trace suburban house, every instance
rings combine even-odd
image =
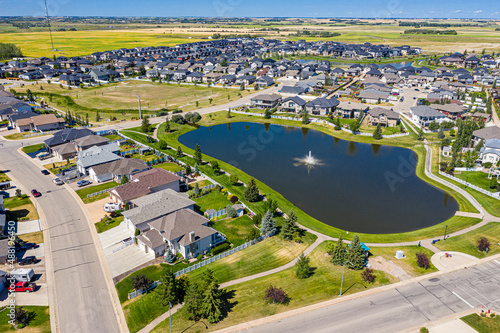
[[[158,192],[167,189],[171,189],[178,192],[179,190],[179,182],[182,177],[175,175],[175,174],[160,168],[155,168],[146,171],[131,175],[129,183],[117,187],[109,192],[111,199],[115,202],[124,204],[126,202],[148,195],[148,194]]]
[[[367,105],[359,103],[353,102],[340,102],[336,109],[335,114],[341,117],[342,118],[348,118],[346,119],[356,118],[360,116],[361,114],[366,112],[369,108]]]
[[[264,88],[270,86],[274,84],[274,79],[266,75],[259,78],[255,81],[255,85]]]
[[[420,126],[427,127],[430,123],[435,122],[439,124],[443,122],[448,120],[447,116],[431,107],[423,105],[418,106],[410,107],[410,114],[412,121]]]
[[[91,130],[87,129],[81,129],[67,128],[53,134],[52,137],[44,141],[49,151],[54,147],[71,141],[82,137],[95,134]]]
[[[372,89],[366,89],[359,94],[358,98],[367,103],[370,103],[375,104],[381,102],[386,102],[389,96],[389,92],[380,91],[380,90],[370,88]]]
[[[493,127],[487,127],[474,131],[473,134],[474,145],[476,145],[482,140],[484,142],[490,139],[500,139],[500,128],[495,126],[491,126]]]
[[[383,127],[394,127],[398,125],[400,118],[400,114],[391,110],[386,109],[379,107],[375,107],[367,112],[367,118],[368,124],[372,126],[376,126],[380,124]]]
[[[43,115],[38,115],[27,118],[19,119],[16,122],[16,127],[19,132],[30,131],[41,131],[39,132],[55,130],[59,129],[64,128],[64,124],[65,122],[63,118],[59,118],[52,114],[45,114]]]
[[[137,173],[149,170],[149,166],[146,165],[143,160],[130,158],[126,158],[94,166],[89,169],[89,175],[92,180],[98,183],[113,180],[120,182],[123,176],[126,176],[129,180],[131,176]]]
[[[114,161],[123,158],[118,155],[120,149],[118,144],[115,143],[102,146],[94,146],[83,151],[77,152],[78,159],[76,163],[78,170],[81,174],[88,174],[88,169],[94,166]]]
[[[277,106],[278,104],[281,100],[281,96],[277,94],[273,94],[269,95],[259,95],[251,99],[251,103],[252,107],[262,109],[267,109],[265,108],[271,109]]]
[[[500,161],[500,139],[492,138],[494,139],[489,139],[485,141],[484,146],[480,151],[480,158],[483,164],[489,162],[493,164],[494,165]]]
[[[335,109],[339,104],[340,103],[337,99],[333,98],[329,99],[320,97],[313,100],[306,104],[306,109],[308,113],[315,115],[327,115],[331,112],[335,111]]]
[[[150,229],[137,237],[138,246],[147,253],[154,253],[156,257],[164,255],[168,249],[174,254],[181,254],[183,258],[193,258],[201,254],[205,254],[213,247],[225,241],[225,238],[214,229],[208,226],[209,220],[190,209],[182,209],[148,222]]]
[[[304,111],[305,109],[306,102],[301,98],[297,96],[293,96],[295,97],[289,97],[284,99],[280,107],[280,111],[283,112],[287,112],[300,113]]]
[[[77,151],[81,151],[85,150],[94,146],[102,146],[107,144],[110,140],[107,138],[102,136],[96,135],[90,135],[75,139],[74,138],[73,142],[77,150]]]
[[[52,151],[53,155],[63,161],[67,159],[75,157],[77,155],[77,151],[76,147],[73,142],[70,142],[59,145],[58,145],[52,148]]]
[[[460,105],[452,103],[448,104],[443,104],[445,105],[437,104],[431,104],[430,107],[442,113],[447,116],[448,116],[449,119],[455,120],[459,118],[463,118],[464,117],[467,110],[461,105]]]
[[[194,210],[194,201],[188,198],[187,194],[182,194],[170,189],[165,189],[154,193],[130,200],[130,203],[133,208],[123,212],[124,217],[124,221],[128,229],[134,231],[138,229],[142,232],[146,231],[150,229],[148,222],[182,209],[187,209]]]

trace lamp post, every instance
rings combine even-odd
[[[468,177],[467,175],[466,180],[465,188],[467,188],[468,182]]]
[[[35,200],[35,209],[37,216],[38,223],[39,227],[40,232],[41,230],[40,220],[37,207],[38,199],[37,197]]]
[[[171,310],[172,306],[170,300],[169,302],[169,313],[170,329],[170,333],[172,333],[172,329],[171,316]]]
[[[343,283],[344,275],[345,268],[345,264],[348,263],[352,266],[354,266],[354,264],[353,263],[349,261],[345,261],[343,265],[342,277],[341,281],[340,292],[339,296],[343,295],[342,294]]]
[[[443,241],[446,239],[447,228],[447,224],[445,227],[445,231]]]

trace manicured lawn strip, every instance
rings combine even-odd
[[[24,147],[22,149],[23,152],[28,154],[42,149],[45,148],[45,144],[43,143],[39,144],[37,144]]]
[[[415,241],[425,238],[436,237],[440,235],[446,224],[456,231],[472,225],[478,223],[478,219],[460,217],[454,216],[448,220],[431,227],[411,232],[395,234],[362,234],[362,241],[377,243],[382,242]],[[299,223],[318,232],[334,237],[342,235],[344,239],[352,239],[355,233],[349,233],[321,222],[308,215],[288,201],[282,195],[256,179],[261,194],[271,195],[273,199],[277,200],[279,208],[285,212],[289,212],[292,208],[298,217]],[[228,121],[248,121],[270,123],[277,123],[298,126],[298,122],[262,118],[242,115],[238,115],[230,119],[226,119],[227,112],[218,112],[208,116],[204,116],[200,123],[214,125]],[[242,200],[244,191],[244,186],[234,186],[230,183],[229,178],[226,174],[216,176],[210,166],[203,165],[199,167],[201,171],[218,182]],[[186,125],[169,134],[164,134],[162,129],[163,123],[159,129],[159,138],[167,141],[170,147],[181,146],[184,153],[193,154],[193,150],[180,144],[177,139],[182,134],[194,129],[193,127]],[[307,127],[317,129],[329,135],[345,134],[351,137],[344,139],[373,143],[373,139],[334,131],[326,125],[307,125]],[[220,167],[230,174],[236,173],[242,182],[247,183],[251,177],[247,174],[227,163],[219,161]],[[148,144],[142,134],[131,132],[126,132],[131,138],[154,148],[158,149],[158,143]],[[263,201],[255,203],[245,203],[257,213],[265,214]],[[411,135],[397,139],[404,140],[402,146],[412,147],[416,141],[411,138],[415,135]],[[424,159],[419,157],[417,167],[417,175],[422,178],[424,173]],[[464,206],[463,211],[474,211],[463,197],[463,203],[458,196],[457,201]],[[383,139],[376,143],[397,145],[395,139]],[[194,159],[188,156],[184,156],[180,160],[194,166]],[[437,183],[430,180],[432,185],[441,186],[452,194],[459,194]],[[170,149],[162,151],[175,157],[175,150]],[[212,161],[216,159],[203,154],[204,161]],[[414,149],[419,156],[425,156],[424,152]]]
[[[461,318],[460,319],[479,333],[500,333],[500,316],[497,315],[493,318],[488,318],[482,317],[475,313]]]
[[[491,222],[477,229],[471,231],[465,234],[447,238],[446,241],[437,242],[435,246],[444,251],[456,251],[469,254],[479,258],[483,258],[489,256],[500,253],[500,245],[498,245],[500,238],[500,223],[496,222]],[[490,248],[487,254],[478,250],[476,246],[477,242],[480,237],[486,237],[490,242]]]
[[[89,203],[95,201],[96,201],[95,197],[99,197],[99,195],[87,199],[87,195],[111,188],[119,185],[118,183],[114,181],[110,181],[102,184],[91,186],[85,187],[81,189],[76,191],[76,192],[80,198],[85,202],[83,203]],[[104,193],[107,197],[110,194]]]
[[[23,139],[23,134],[21,133],[13,133],[15,134],[5,135],[4,137],[5,139],[12,140],[18,140]]]
[[[141,126],[131,128],[127,128],[127,130],[132,131],[139,132],[145,134],[152,135],[154,131],[155,127],[156,129],[157,124],[156,123],[154,124],[150,124],[150,130],[149,132],[145,132],[143,131]]]
[[[32,242],[35,243],[40,244],[44,242],[43,233],[42,231],[37,231],[39,232],[36,232],[20,235],[20,238],[24,241],[28,243]],[[18,223],[22,223],[24,222],[20,222]]]
[[[11,180],[7,175],[5,172],[6,171],[0,171],[0,182],[2,182],[11,181]]]
[[[132,154],[132,158],[139,159],[143,160],[145,162],[149,162],[155,160],[157,160],[159,157],[153,154],[145,155],[138,154],[134,154],[133,156]]]
[[[201,188],[212,184],[209,180],[205,179],[197,182],[191,183],[187,186],[189,186],[189,189],[194,189],[195,184],[197,183],[199,188],[201,189]]]
[[[104,221],[102,222],[95,223],[95,227],[96,227],[98,233],[101,233],[108,230],[113,228],[119,225],[124,220],[124,216],[118,216],[111,221],[105,222]]]
[[[161,168],[163,169],[174,173],[177,172],[184,170],[185,169],[175,163],[169,162],[165,162],[167,163],[158,164],[153,166],[153,168]]]
[[[196,202],[195,209],[203,214],[206,211],[210,209],[214,209],[218,211],[224,208],[231,203],[226,196],[221,193],[217,191],[212,191],[206,195],[196,198],[191,199]]]
[[[245,243],[249,238],[253,229],[257,230],[257,228],[253,226],[253,222],[249,216],[246,215],[232,219],[225,219],[216,221],[212,226],[215,229],[226,235],[227,241],[231,243],[235,246],[238,246]]]
[[[400,246],[396,247],[372,247],[370,252],[375,256],[381,256],[388,260],[392,261],[397,265],[404,269],[409,275],[414,276],[418,276],[429,273],[437,271],[437,270],[432,264],[426,269],[419,267],[416,260],[416,254],[420,252],[426,253],[429,259],[430,259],[434,253],[430,250],[423,247],[413,246]],[[405,258],[400,259],[396,259],[395,256],[397,250],[401,250],[405,253]]]
[[[108,135],[102,136],[109,139],[111,141],[120,140],[123,138],[120,136],[115,134],[112,134]]]
[[[8,310],[7,308],[0,312],[0,332],[11,332],[50,333],[51,331],[50,323],[49,306],[22,306],[22,308],[29,311],[34,313],[33,319],[30,321],[29,325],[22,329],[15,329],[8,321],[11,319],[7,316]]]
[[[490,181],[490,179],[488,179],[488,174],[483,172],[469,172],[463,171],[459,174],[455,173],[454,176],[471,184],[493,193],[497,192],[498,191],[492,189],[489,187]],[[500,205],[500,200],[499,203]]]
[[[28,219],[32,220],[37,218],[35,207],[30,198],[26,195],[24,195],[20,198],[16,197],[16,196],[4,199],[4,208],[9,210],[6,215],[8,220],[16,220],[23,217],[27,217]]]
[[[233,295],[228,301],[232,304],[227,316],[217,324],[208,324],[208,331],[212,331],[226,327],[261,318],[338,297],[342,273],[342,267],[333,265],[329,262],[330,256],[325,256],[324,242],[310,254],[311,266],[315,269],[313,275],[306,279],[300,280],[296,276],[294,267],[274,274],[226,288],[226,291]],[[366,290],[365,288],[371,288],[395,282],[396,279],[387,275],[383,272],[375,271],[376,278],[374,283],[363,282],[360,276],[360,271],[353,271],[346,268],[343,287],[344,295]],[[206,332],[204,325],[195,323],[186,319],[184,309],[182,309],[172,316],[173,331],[189,333],[194,332]],[[281,287],[287,294],[290,300],[288,305],[267,304],[263,299],[266,288],[271,285]],[[169,321],[165,320],[151,332],[165,332],[169,330]]]

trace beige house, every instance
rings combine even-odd
[[[400,119],[400,115],[392,110],[377,107],[372,109],[367,112],[367,118],[368,124],[372,126],[377,126],[379,123],[383,127],[393,127],[398,125]]]

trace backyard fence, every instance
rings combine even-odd
[[[227,214],[225,207],[224,209],[222,209],[214,213],[207,215],[205,216],[210,220],[214,218],[219,217],[220,217]]]
[[[157,285],[161,284],[161,281],[157,280],[159,281],[155,281],[146,289],[139,290],[135,290],[131,293],[128,293],[128,299],[131,299],[135,297],[145,293],[150,290],[154,289]]]
[[[498,200],[500,200],[500,192],[490,192],[470,183],[441,171],[439,171],[439,174],[445,177],[457,182],[484,194],[489,196]]]
[[[87,198],[90,198],[104,193],[108,192],[113,189],[117,187],[117,186],[110,188],[100,191],[92,193],[87,195]]]

